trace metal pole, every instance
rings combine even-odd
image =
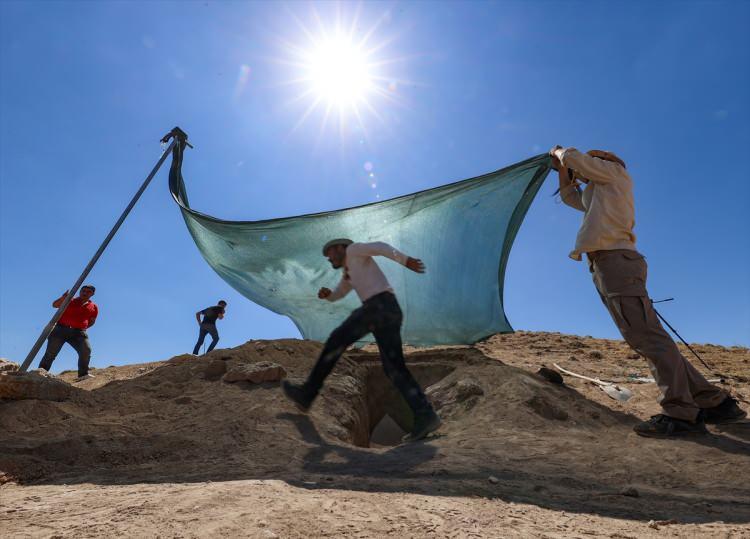
[[[54,328],[57,322],[101,255],[147,187],[156,174],[177,141],[175,137],[166,149],[156,164],[109,233],[83,271],[78,279],[68,293],[65,299],[52,318],[46,326],[28,354],[20,368],[20,372],[25,372],[28,368],[34,359],[42,345]]]

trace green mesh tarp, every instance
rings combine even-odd
[[[200,213],[190,207],[181,171],[184,144],[175,144],[170,175],[170,190],[201,253],[210,266],[230,285],[253,302],[292,319],[305,338],[322,341],[361,303],[354,292],[336,303],[317,299],[319,287],[335,288],[341,276],[321,254],[321,247],[329,238],[346,237],[358,242],[385,241],[408,255],[424,260],[427,274],[416,274],[388,259],[376,259],[393,287],[404,312],[403,341],[418,346],[473,343],[493,333],[513,331],[503,310],[503,286],[505,269],[512,243],[527,210],[548,172],[549,156],[542,155],[486,175],[372,204],[328,212],[259,221],[226,221]]]

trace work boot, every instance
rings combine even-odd
[[[300,411],[306,413],[311,406],[317,394],[312,394],[306,389],[304,384],[300,385],[292,383],[284,379],[281,384],[282,391],[289,400],[291,400]]]
[[[707,433],[703,419],[700,413],[695,422],[691,422],[675,418],[661,414],[652,416],[650,420],[639,423],[633,429],[639,436],[658,438],[670,438],[683,436],[702,435]]]
[[[746,417],[747,413],[738,406],[738,402],[734,397],[727,396],[719,405],[709,408],[702,409],[706,423],[711,424],[721,424],[739,421]]]
[[[440,418],[431,407],[429,411],[415,414],[415,419],[413,428],[411,432],[402,438],[402,442],[407,443],[416,441],[424,438],[439,428],[442,422]]]

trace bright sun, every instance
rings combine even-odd
[[[403,80],[384,70],[392,71],[394,63],[399,63],[404,59],[385,56],[392,40],[378,34],[381,26],[391,15],[386,11],[379,17],[372,18],[372,25],[362,25],[358,19],[359,15],[346,22],[347,17],[337,15],[334,22],[324,23],[325,18],[313,11],[310,27],[294,16],[299,31],[295,42],[282,41],[282,46],[286,53],[285,58],[278,60],[294,69],[290,72],[292,78],[286,82],[297,88],[288,105],[302,104],[303,109],[293,131],[312,118],[320,119],[320,134],[324,133],[330,122],[338,125],[340,134],[350,127],[358,126],[364,133],[366,122],[370,116],[383,123],[383,117],[378,110],[385,102],[400,105],[399,87]]]
[[[325,100],[329,106],[335,106],[341,108],[355,107],[359,103],[365,100],[374,87],[372,74],[370,73],[366,54],[355,44],[344,37],[327,38],[315,45],[305,59],[306,76],[317,99]]]

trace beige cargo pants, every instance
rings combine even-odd
[[[647,265],[643,255],[631,250],[611,250],[589,253],[589,267],[598,292],[625,340],[631,347],[646,359],[660,390],[659,402],[665,415],[683,420],[694,421],[701,408],[708,408],[720,404],[726,396],[722,390],[708,382],[680,353],[675,343],[662,326],[652,306],[646,289]]]

